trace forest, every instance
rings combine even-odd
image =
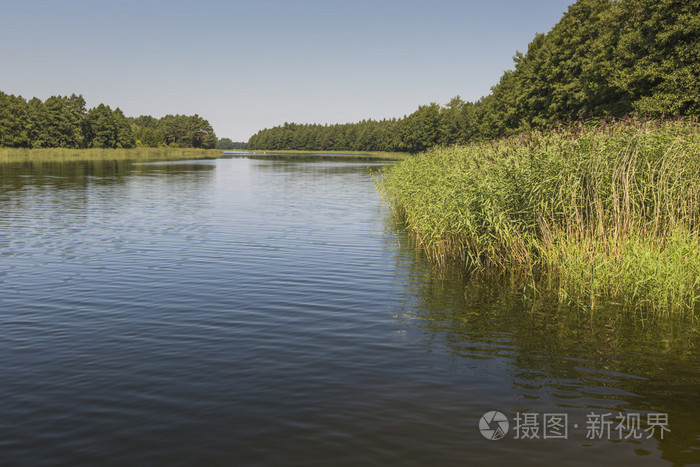
[[[415,242],[435,265],[458,264],[466,271],[507,276],[516,291],[531,299],[546,294],[560,302],[592,313],[603,303],[657,316],[696,315],[700,302],[700,123],[700,2],[672,0],[578,0],[549,33],[536,35],[525,54],[516,53],[514,70],[506,71],[487,97],[470,104],[455,98],[444,108],[433,103],[394,123],[396,139],[387,142],[413,152],[428,150],[385,169],[378,183],[383,196]],[[290,138],[289,125],[275,132]]]
[[[142,116],[136,118],[126,117],[120,109],[101,104],[88,110],[83,95],[52,96],[43,101],[35,97],[29,100],[0,91],[0,147],[29,148],[69,148],[73,149],[92,148],[172,147],[212,149],[216,147],[217,138],[209,122],[198,115],[167,115],[161,118]]]
[[[433,103],[421,106],[412,114],[396,119],[329,125],[288,123],[256,133],[249,140],[249,149],[282,150],[331,150],[420,152],[435,146],[449,146],[507,136],[540,127],[547,127],[575,120],[601,119],[636,114],[650,117],[673,116],[700,116],[700,2],[681,0],[579,0],[568,9],[559,22],[547,34],[536,34],[525,53],[516,52],[513,70],[506,71],[488,95],[475,102],[466,102],[457,96],[444,106]]]
[[[228,138],[219,138],[216,145],[216,149],[229,150],[243,150],[248,149],[248,142],[235,142]]]

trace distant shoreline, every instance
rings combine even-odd
[[[154,160],[219,158],[223,155],[222,151],[217,149],[185,148],[162,148],[139,147],[135,148],[123,148],[119,149],[101,148],[76,149],[66,148],[0,148],[0,162],[45,161],[55,160],[59,161],[72,160],[92,160],[96,159],[113,160],[141,159],[145,158]]]
[[[224,155],[233,155],[274,156],[295,157],[334,158],[344,157],[373,160],[400,160],[411,156],[410,154],[402,152],[364,151],[319,151],[297,150],[224,150]]]
[[[409,153],[387,152],[352,151],[334,151],[266,150],[232,150],[189,148],[153,148],[147,147],[114,149],[106,148],[75,149],[67,148],[6,148],[0,148],[0,163],[35,161],[103,160],[128,160],[132,159],[163,160],[206,159],[214,159],[238,156],[293,158],[335,159],[346,158],[365,160],[400,160],[409,157]]]

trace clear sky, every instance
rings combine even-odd
[[[506,69],[512,68],[515,51],[525,51],[536,32],[549,32],[574,0],[430,0],[426,1],[362,0],[253,0],[0,0],[0,91],[25,97],[83,94],[89,108],[102,103],[122,109],[126,115],[198,114],[209,120],[218,136],[244,142],[258,130],[287,122],[310,123],[344,123],[368,119],[397,118],[413,112],[420,105],[434,102],[445,104],[456,95],[471,101],[489,93]]]

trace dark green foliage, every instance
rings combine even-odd
[[[248,143],[249,149],[280,150],[413,152],[420,152],[436,145],[453,145],[467,140],[473,137],[474,127],[472,123],[476,118],[474,114],[475,104],[465,102],[458,96],[451,100],[445,108],[435,103],[419,107],[417,111],[399,120],[366,120],[356,123],[329,125],[285,123],[284,125],[261,131],[252,136]]]
[[[159,128],[159,120],[151,116],[139,116],[139,117],[131,119],[132,132],[136,141],[137,146],[144,147],[166,147],[165,135],[162,129]]]
[[[700,3],[696,1],[679,0],[639,1],[620,2],[613,11],[616,16],[614,23],[623,25],[616,42],[615,58],[624,68],[616,69],[613,80],[615,84],[630,95],[634,111],[646,114],[700,114]],[[630,69],[630,73],[624,73],[623,69]]]
[[[399,126],[401,139],[403,147],[406,151],[415,153],[423,151],[437,144],[438,142],[441,115],[440,108],[435,102],[428,105],[420,106],[417,111],[406,118],[404,118]]]
[[[12,124],[3,128],[0,137],[0,145],[12,147],[34,147],[38,148],[49,147],[86,148],[85,127],[86,109],[83,97],[74,95],[70,97],[52,96],[44,102],[35,98],[27,102],[21,96],[17,97],[0,92],[0,100],[5,99],[0,108],[0,115],[4,115]]]
[[[623,116],[634,112],[651,116],[700,114],[700,3],[674,0],[580,0],[570,7],[561,20],[548,34],[535,36],[525,55],[517,54],[515,70],[507,73],[493,90],[498,106],[485,111],[494,113],[506,124],[499,134],[580,117]]]
[[[289,123],[270,129],[263,130],[252,136],[248,143],[248,149],[283,150],[340,151],[402,151],[397,120],[364,120],[355,124],[320,125],[316,124],[309,125]]]
[[[156,127],[142,127],[132,122],[132,132],[136,141],[137,146],[148,147],[165,147],[165,135],[163,131]]]
[[[167,115],[159,120],[157,127],[163,132],[165,145],[178,147],[188,147],[210,149],[216,148],[216,138],[210,124],[204,119],[195,114],[194,116],[176,115]]]
[[[228,138],[219,138],[216,145],[216,149],[229,150],[243,150],[248,149],[248,142],[235,142]]]
[[[700,2],[684,0],[580,0],[573,4],[549,33],[536,35],[528,47],[527,53],[516,53],[514,70],[506,71],[490,95],[474,103],[465,103],[458,96],[444,107],[433,104],[422,106],[414,113],[399,120],[370,121],[332,126],[288,124],[259,132],[249,141],[251,149],[367,150],[420,152],[433,146],[446,146],[506,136],[533,128],[581,118],[621,117],[634,113],[656,117],[673,115],[700,116]]]
[[[211,125],[204,119],[198,116],[168,115],[160,119],[149,116],[143,116],[136,118],[127,118],[119,108],[113,110],[108,106],[101,104],[87,111],[83,96],[52,96],[44,102],[36,98],[27,101],[20,96],[9,95],[0,91],[0,147],[37,148],[131,148],[137,146],[155,147],[172,146],[176,147],[212,149],[216,147],[217,140]]]
[[[0,92],[0,146],[7,147],[20,147],[29,145],[29,141],[28,130],[25,123],[28,121],[29,109],[27,104],[21,97],[17,97]]]
[[[74,93],[70,98],[61,96],[48,98],[44,104],[48,117],[49,138],[55,146],[71,148],[79,148],[85,146],[85,140],[83,128],[83,124],[86,114],[85,101],[82,96],[76,96]]]
[[[196,115],[191,116],[181,115],[167,115],[159,119],[149,116],[142,116],[131,119],[132,129],[138,146],[163,147],[167,146],[174,147],[212,149],[216,147],[217,140],[212,127],[208,121]]]
[[[87,134],[89,137],[89,147],[100,148],[130,148],[135,146],[135,142],[128,119],[123,114],[121,110],[117,108],[113,111],[107,106],[100,104],[99,106],[90,110],[87,115],[86,122]]]

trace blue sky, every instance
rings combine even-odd
[[[129,0],[1,0],[0,5],[0,90],[7,93],[44,99],[52,95],[83,94],[89,108],[102,103],[122,109],[126,115],[198,114],[209,120],[218,136],[245,142],[255,131],[284,123],[339,123],[398,117],[412,113],[419,105],[437,102],[443,105],[456,95],[471,101],[489,93],[506,69],[512,68],[512,57],[517,50],[525,52],[536,32],[548,32],[559,20],[573,0],[396,1],[390,0],[317,1]]]

